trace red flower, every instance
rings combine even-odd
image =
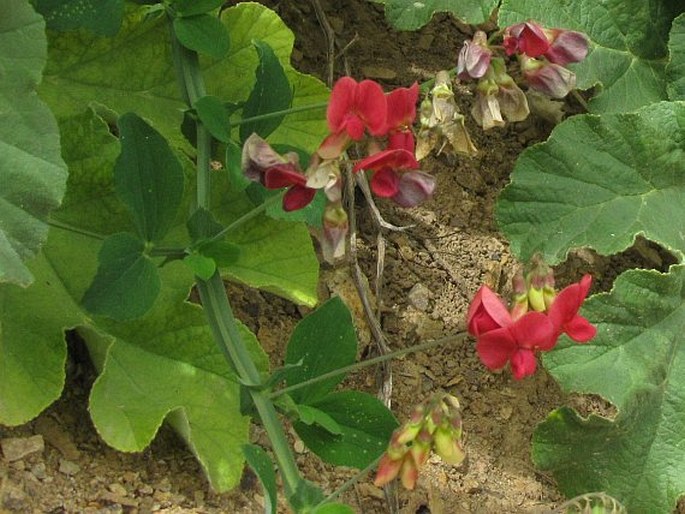
[[[592,339],[596,334],[596,328],[585,318],[577,313],[579,310],[587,295],[591,287],[592,277],[586,273],[580,281],[565,288],[556,296],[548,312],[549,317],[554,327],[557,336],[565,332],[570,338],[577,342],[586,342]]]
[[[419,165],[413,153],[405,149],[392,149],[378,152],[362,160],[355,165],[353,171],[365,170],[374,172],[369,182],[371,189],[375,195],[384,198],[390,198],[403,207],[413,207],[419,204],[431,196],[435,188],[435,179],[431,175],[417,169]]]
[[[512,318],[505,305],[500,298],[487,285],[483,285],[479,289],[469,307],[467,318],[468,332],[475,337],[488,332],[508,325],[512,323]]]
[[[512,55],[517,52],[525,54],[530,57],[538,57],[546,53],[551,45],[542,27],[531,21],[523,22],[506,28],[503,44],[507,55]]]
[[[279,189],[285,187],[290,187],[283,197],[283,208],[286,212],[300,209],[308,205],[313,199],[317,190],[312,188],[306,187],[306,177],[301,173],[283,166],[276,166],[265,170],[263,180],[264,186],[269,189]]]
[[[416,117],[416,107],[419,92],[418,83],[415,82],[410,88],[398,88],[394,90],[386,95],[387,105],[387,113],[386,128],[389,138],[388,149],[405,149],[411,152],[414,152],[414,138],[411,127]]]
[[[513,376],[519,380],[534,373],[537,366],[535,351],[548,351],[556,344],[555,328],[547,315],[537,312],[528,312],[513,323],[481,334],[477,339],[476,349],[482,362],[491,370],[501,369],[510,361]]]
[[[326,138],[317,152],[325,159],[335,159],[352,140],[359,141],[364,137],[365,128],[372,135],[377,136],[384,135],[386,131],[387,102],[384,92],[379,84],[370,80],[364,80],[358,83],[352,77],[342,77],[337,81],[332,90],[327,112],[327,120],[331,135]]]

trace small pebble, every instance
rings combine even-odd
[[[45,463],[41,462],[31,467],[31,472],[36,478],[40,480],[44,480],[47,476]]]
[[[416,283],[408,293],[408,300],[412,306],[421,311],[425,311],[429,308],[431,293],[430,289],[421,283]]]
[[[117,495],[121,496],[125,496],[129,495],[127,489],[121,484],[116,482],[108,485],[108,490]]]
[[[69,476],[72,476],[78,473],[81,469],[79,465],[73,462],[66,459],[62,458],[59,464],[59,472]]]
[[[6,461],[11,462],[19,460],[30,454],[44,451],[44,441],[42,435],[35,435],[30,437],[6,438],[1,440],[0,445],[4,457]]]

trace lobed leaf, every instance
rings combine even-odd
[[[600,2],[593,0],[575,0],[571,2],[555,0],[542,3],[535,0],[503,0],[498,20],[501,27],[533,19],[546,26],[576,30],[586,33],[592,41],[591,52],[584,61],[571,67],[577,73],[579,89],[588,89],[598,84],[601,90],[589,103],[591,111],[596,113],[633,111],[645,105],[667,99],[665,68],[667,61],[667,39],[672,20],[683,9],[680,0],[611,0]]]
[[[638,233],[660,244],[681,258],[685,255],[685,236],[679,224],[671,221],[685,217],[685,102],[660,102],[643,108],[635,113],[574,116],[555,128],[548,141],[525,150],[518,159],[510,183],[499,197],[496,208],[496,217],[503,232],[511,242],[512,250],[523,260],[528,260],[535,252],[541,252],[546,261],[553,263],[562,261],[571,248],[590,247],[605,255],[619,252],[630,246]]]
[[[84,28],[102,36],[114,36],[120,28],[123,16],[124,6],[123,0],[33,0],[33,4],[36,9],[45,19],[48,28],[61,31]]]
[[[58,128],[52,113],[35,94],[48,56],[44,21],[25,0],[0,0],[0,73],[0,185],[0,282],[10,282],[26,287],[34,280],[24,262],[34,257],[47,237],[47,218],[51,211],[58,207],[65,191],[67,171],[60,152]]]
[[[421,2],[409,0],[371,0],[375,2],[385,4],[385,11],[386,17],[392,26],[399,30],[417,30],[427,24],[436,12],[448,12],[466,23],[475,25],[484,23],[490,18],[491,14],[498,4],[498,0],[463,0],[459,2],[452,0],[428,0]]]
[[[571,409],[565,408],[552,412],[536,430],[533,442],[533,457],[539,468],[553,472],[563,492],[570,496],[593,490],[602,490],[615,497],[624,504],[628,512],[672,512],[680,495],[685,493],[685,462],[681,437],[685,430],[685,411],[682,401],[685,395],[685,266],[673,266],[666,275],[650,270],[630,270],[618,277],[611,292],[594,296],[585,303],[583,313],[598,327],[598,334],[591,342],[580,345],[564,340],[544,358],[545,366],[565,390],[598,394],[615,404],[619,414],[612,420],[594,416],[584,419]]]
[[[673,101],[678,100],[685,100],[685,13],[674,20],[671,30],[669,40],[669,44],[670,60],[666,68],[667,80],[667,87],[669,99]]]

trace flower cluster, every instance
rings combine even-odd
[[[564,98],[575,86],[575,74],[564,66],[570,63],[582,61],[588,53],[589,41],[586,35],[575,31],[559,29],[545,29],[531,20],[504,28],[503,47],[507,56],[517,56],[522,73],[530,89],[537,91],[550,98]],[[486,33],[477,30],[472,39],[465,42],[458,56],[457,75],[462,80],[478,80],[476,87],[476,100],[471,113],[484,130],[504,125],[506,121],[521,121],[527,117],[529,112],[526,96],[507,72],[504,58],[494,55],[495,47],[490,46]]]
[[[591,275],[585,275],[580,281],[565,288],[557,294],[555,290],[552,270],[538,260],[526,277],[519,273],[514,279],[514,302],[510,311],[497,294],[484,285],[479,289],[468,310],[467,319],[469,333],[477,339],[476,349],[483,364],[493,370],[499,369],[510,363],[513,375],[517,379],[532,375],[537,367],[536,352],[550,350],[555,346],[559,336],[564,333],[576,342],[583,343],[592,339],[596,333],[596,328],[578,312],[588,293],[591,285]]]
[[[460,405],[456,397],[446,394],[438,394],[416,407],[409,420],[393,432],[388,448],[380,460],[374,484],[380,487],[399,477],[403,486],[410,490],[415,487],[420,467],[425,463],[433,449],[447,464],[459,465],[465,458],[462,442],[462,425]]]
[[[270,145],[256,134],[250,136],[243,146],[242,167],[246,176],[270,189],[288,188],[283,199],[283,207],[286,211],[301,209],[310,203],[319,189],[324,191],[327,201],[323,216],[323,231],[319,235],[324,259],[331,262],[344,255],[348,221],[347,215],[342,205],[342,177],[340,166],[345,151],[353,142],[366,143],[367,155],[353,166],[353,172],[369,172],[371,190],[377,197],[390,198],[402,207],[414,207],[431,196],[435,188],[435,178],[420,169],[415,154],[415,140],[412,128],[415,119],[418,96],[418,83],[408,88],[398,88],[386,94],[378,83],[371,80],[356,81],[350,77],[342,77],[334,85],[327,111],[327,121],[330,132],[313,156],[306,170],[301,169],[296,154],[279,155]]]

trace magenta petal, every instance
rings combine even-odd
[[[520,32],[519,37],[518,48],[527,55],[534,58],[544,54],[550,48],[550,43],[541,27],[533,22],[525,22],[523,27]]]
[[[565,333],[573,340],[580,343],[588,342],[595,337],[597,331],[595,326],[594,326],[585,318],[583,316],[577,315],[568,323],[564,327]]]
[[[548,350],[552,348],[556,342],[555,328],[546,314],[539,312],[531,311],[523,315],[509,327],[518,345],[523,348],[533,349]]]
[[[375,172],[371,178],[370,183],[371,189],[375,195],[384,198],[388,198],[397,194],[399,187],[399,178],[397,172],[391,168],[385,167]]]
[[[346,115],[344,123],[345,130],[352,139],[356,141],[360,141],[364,136],[365,125],[361,118],[355,114],[349,113],[351,114]]]
[[[490,331],[480,336],[476,344],[476,349],[482,363],[491,370],[501,369],[511,359],[518,349],[516,342],[507,327],[502,328]]]
[[[592,278],[588,273],[577,283],[571,284],[557,294],[548,312],[550,319],[559,332],[565,325],[573,320],[579,310],[587,295],[591,286]]]
[[[330,130],[334,133],[342,131],[345,115],[353,108],[358,86],[357,82],[352,77],[344,76],[339,79],[335,84],[332,90],[329,103],[327,110],[327,119]]]
[[[419,90],[418,83],[414,82],[410,88],[398,88],[389,93],[386,97],[387,103],[387,130],[399,130],[411,126],[415,119],[416,115],[416,105],[418,98]]]
[[[309,188],[299,185],[295,185],[287,191],[283,197],[283,202],[282,204],[284,211],[292,211],[300,209],[308,205],[313,199],[316,193],[316,189]]]
[[[512,373],[515,379],[520,380],[523,378],[534,374],[537,366],[537,360],[533,351],[528,349],[520,349],[511,357],[511,365]]]
[[[415,145],[415,141],[414,136],[410,129],[405,131],[395,132],[390,133],[388,137],[388,144],[387,149],[389,150],[402,149],[412,153],[414,153]]]

